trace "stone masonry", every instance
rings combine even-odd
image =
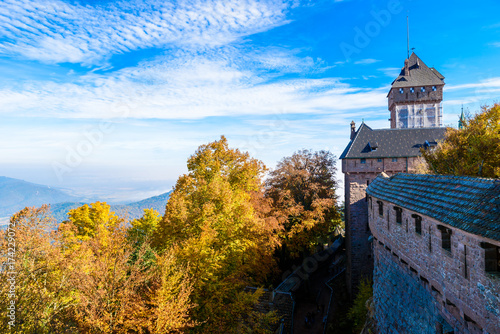
[[[470,218],[465,214],[461,213],[456,217],[456,221],[464,221],[468,231],[452,226],[434,218],[408,208],[403,202],[407,200],[410,205],[412,200],[402,199],[398,204],[376,197],[369,187],[368,213],[370,228],[373,234],[374,270],[374,302],[376,327],[379,333],[496,333],[500,332],[500,262],[496,270],[488,271],[485,244],[496,253],[500,252],[498,209],[500,183],[497,183],[492,196],[484,197],[484,203],[491,203],[491,207],[480,205],[483,198],[482,192],[475,198],[468,193],[460,197],[455,194],[448,196],[457,202],[463,201],[463,205],[468,205],[468,201],[478,200],[478,214],[488,217],[496,215],[492,220],[487,219],[482,222],[476,218]],[[406,192],[405,187],[396,186],[395,191]],[[430,206],[440,206],[440,202],[429,203]],[[450,236],[449,243],[444,235],[443,230]],[[415,201],[425,200],[412,195]],[[497,255],[496,261],[500,261],[500,255]],[[491,238],[482,236],[491,234]],[[456,212],[449,212],[450,217]],[[377,185],[377,179],[372,185]]]
[[[417,157],[405,157],[394,160],[390,158],[366,159],[366,163],[361,164],[359,159],[344,159],[342,162],[342,171],[345,177],[344,179],[346,208],[345,210],[347,265],[348,269],[346,273],[348,289],[351,293],[356,293],[358,284],[362,277],[371,278],[373,271],[373,259],[371,245],[367,240],[371,235],[368,223],[368,215],[366,189],[371,182],[383,171],[390,175],[400,172],[413,172],[415,164],[419,161]]]

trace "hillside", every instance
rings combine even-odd
[[[43,185],[36,184],[21,180],[0,176],[0,225],[5,225],[8,221],[8,217],[27,206],[29,207],[34,206],[38,207],[44,204],[50,204],[53,216],[60,222],[66,219],[68,211],[88,203],[84,199],[70,195],[59,189]],[[156,196],[139,201],[120,205],[111,205],[111,209],[119,215],[128,219],[133,219],[141,217],[145,208],[152,208],[163,214],[171,191]]]
[[[75,202],[81,200],[78,198],[70,195],[58,189],[21,180],[0,176],[0,217],[4,217],[9,216],[27,206],[40,206],[43,204],[50,204],[64,202]]]
[[[119,216],[124,217],[130,220],[141,217],[143,214],[143,210],[148,208],[153,208],[163,215],[165,208],[167,202],[171,192],[167,192],[160,195],[124,205],[111,205],[111,210],[117,213]],[[74,209],[88,203],[80,202],[67,202],[63,203],[59,203],[51,205],[51,210],[56,220],[60,222],[67,219],[67,214],[69,210]]]

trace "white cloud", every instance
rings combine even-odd
[[[8,88],[0,90],[0,112],[6,114],[67,118],[117,118],[121,117],[171,119],[197,119],[211,116],[275,114],[279,110],[284,110],[288,113],[309,113],[348,110],[385,106],[386,86],[380,90],[354,88],[337,78],[272,80],[274,74],[264,74],[258,68],[247,68],[247,58],[254,58],[265,66],[273,66],[266,63],[266,56],[263,52],[260,60],[252,54],[246,57],[241,55],[242,50],[227,48],[213,54],[201,55],[184,51],[169,58],[162,58],[152,62],[145,62],[134,68],[126,68],[104,76],[96,73],[90,73],[71,83],[41,82],[32,82],[15,91]],[[281,59],[288,64],[283,67],[283,72],[296,71],[299,67],[303,69],[314,69],[316,65],[311,59],[299,59],[292,56],[288,57],[283,52]]]
[[[500,47],[500,42],[493,42],[488,45],[490,45],[496,47]]]
[[[0,45],[0,53],[51,63],[70,62],[88,65],[101,63],[112,55],[146,48],[171,46],[189,48],[200,48],[224,45],[245,36],[266,30],[287,23],[286,10],[292,5],[285,1],[233,0],[186,0],[178,3],[158,0],[140,1],[123,1],[107,5],[85,6],[76,3],[72,4],[57,0],[8,0],[3,2],[0,11],[0,35],[4,35],[4,41]]]
[[[496,87],[500,87],[500,77],[492,77],[494,78],[489,78],[481,80],[479,82],[457,85],[446,85],[444,89],[446,90],[444,91],[460,90],[467,89],[483,89],[481,90],[493,89]]]
[[[369,59],[364,59],[357,61],[354,62],[354,64],[361,65],[366,65],[376,63],[380,61],[380,60],[373,59],[371,58],[367,58]]]
[[[377,70],[380,71],[384,73],[385,75],[394,79],[395,79],[398,77],[401,70],[401,68],[393,67],[389,67],[391,68],[381,68]]]

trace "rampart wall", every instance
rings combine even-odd
[[[368,203],[369,224],[373,235],[374,269],[374,297],[375,317],[379,333],[466,333],[500,333],[500,275],[486,272],[484,243],[500,246],[500,242],[482,237],[445,225],[429,217],[401,208],[400,219],[393,204],[371,196]],[[451,234],[450,242],[443,242],[443,227]]]

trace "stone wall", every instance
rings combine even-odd
[[[390,249],[386,249],[384,245],[375,240],[373,245],[375,257],[375,267],[373,280],[374,284],[373,296],[375,313],[374,311],[375,322],[379,333],[406,333],[411,334],[432,333],[436,333],[436,323],[444,323],[443,319],[439,317],[435,301],[431,294],[420,282],[418,276],[411,272],[408,266],[400,266],[397,262],[398,259],[392,253]]]
[[[396,211],[394,205],[376,198],[370,198],[368,202],[369,222],[374,238],[373,248],[375,261],[374,280],[374,299],[377,327],[380,333],[446,333],[447,328],[457,333],[500,333],[500,277],[485,272],[485,250],[480,246],[483,241],[500,247],[500,242],[474,235],[441,223],[429,217],[402,208],[401,223],[396,220]],[[449,250],[443,248],[443,239],[440,225],[452,231]],[[421,229],[419,234],[416,227],[418,219],[421,219]],[[379,206],[378,202],[382,203],[383,214],[379,216]]]
[[[367,186],[383,171],[389,175],[401,172],[413,171],[413,167],[418,158],[414,157],[407,158],[398,158],[394,162],[392,158],[366,159],[365,163],[361,163],[361,159],[344,159],[342,162],[342,171],[345,176],[344,180],[345,190],[345,207],[347,268],[346,272],[348,289],[352,296],[356,294],[358,284],[362,277],[372,278],[373,268],[373,259],[371,247],[368,239],[371,235],[368,223],[368,214],[366,192]]]

